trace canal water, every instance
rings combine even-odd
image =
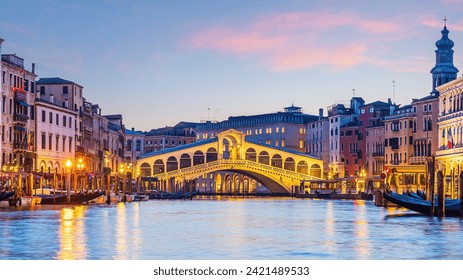
[[[435,218],[418,215],[404,209],[375,207],[371,201],[355,200],[323,200],[280,198],[244,198],[216,197],[174,201],[151,201],[110,205],[73,206],[69,207],[59,206],[9,207],[0,209],[0,260],[52,260],[56,259],[101,260],[149,260],[256,259],[276,259],[354,260],[384,259],[393,260],[409,259],[416,260],[463,259],[463,221],[458,218]]]

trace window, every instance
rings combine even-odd
[[[63,94],[68,94],[68,86],[63,86]]]
[[[432,110],[432,105],[430,104],[428,104],[428,111],[431,112]]]
[[[51,112],[49,112],[49,123],[51,123],[52,125],[53,121],[53,113]]]
[[[427,110],[427,105],[424,105],[423,107],[423,111],[426,112]]]
[[[42,122],[46,122],[46,114],[45,110],[42,110]]]
[[[59,125],[59,116],[60,115],[56,114],[56,125]]]
[[[40,95],[45,95],[45,86],[40,86]]]
[[[42,133],[42,137],[40,138],[42,138],[41,142],[41,146],[42,150],[45,150],[46,148],[46,134],[44,133]]]
[[[49,150],[52,150],[52,139],[53,135],[51,134],[49,134]]]
[[[69,152],[73,153],[72,152],[72,147],[73,141],[72,143],[72,138],[69,138]]]
[[[62,146],[63,152],[65,152],[66,142],[66,136],[63,136],[62,141]]]
[[[73,118],[69,117],[69,128],[72,128],[72,119]]]
[[[56,136],[55,146],[55,150],[58,151],[59,151],[59,135]]]
[[[5,113],[5,106],[6,100],[6,96],[2,96],[2,113]]]
[[[66,127],[66,116],[63,115],[63,127]]]
[[[33,120],[35,120],[35,106],[33,105],[31,105],[30,114],[30,118]]]

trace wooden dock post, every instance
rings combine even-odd
[[[461,171],[459,177],[460,175],[459,182],[459,188],[460,204],[460,217],[463,217],[463,171]]]
[[[435,157],[433,156],[431,161],[429,162],[428,163],[429,167],[428,168],[429,191],[428,198],[429,199],[431,203],[430,214],[428,215],[433,216],[434,216],[434,210],[435,200],[434,198],[435,194],[434,189],[435,191]]]
[[[444,217],[445,215],[445,196],[444,192],[443,175],[442,171],[439,170],[437,173],[437,181],[438,201],[438,217]]]

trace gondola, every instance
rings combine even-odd
[[[0,192],[0,201],[5,200],[7,200],[15,194],[15,192],[13,191],[3,191],[5,192]]]
[[[154,192],[149,195],[149,199],[187,199],[191,198],[191,193],[188,192],[184,193],[178,193],[160,192]]]
[[[95,192],[83,193],[75,194],[71,194],[70,198],[70,202],[69,204],[80,204],[85,203],[102,195],[104,195],[104,191],[99,191]],[[58,195],[37,195],[42,198],[41,203],[42,204],[68,204],[67,200],[67,195],[65,194],[60,194]]]
[[[431,212],[431,202],[423,199],[417,196],[411,196],[399,194],[389,191],[383,192],[383,197],[388,201],[396,204],[400,206],[419,213],[429,216]],[[460,199],[445,199],[445,216],[450,217],[460,217]],[[434,204],[434,215],[437,216],[438,212],[437,200]]]

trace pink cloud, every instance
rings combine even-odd
[[[275,71],[286,71],[310,68],[322,65],[336,71],[352,67],[364,63],[373,64],[368,51],[375,48],[382,43],[399,40],[405,35],[397,34],[397,30],[404,30],[398,22],[366,19],[352,13],[308,12],[295,12],[293,13],[285,13],[269,14],[260,18],[249,24],[237,27],[228,27],[224,26],[211,28],[201,31],[191,36],[188,40],[188,48],[209,50],[241,56],[252,56],[261,64]]]

